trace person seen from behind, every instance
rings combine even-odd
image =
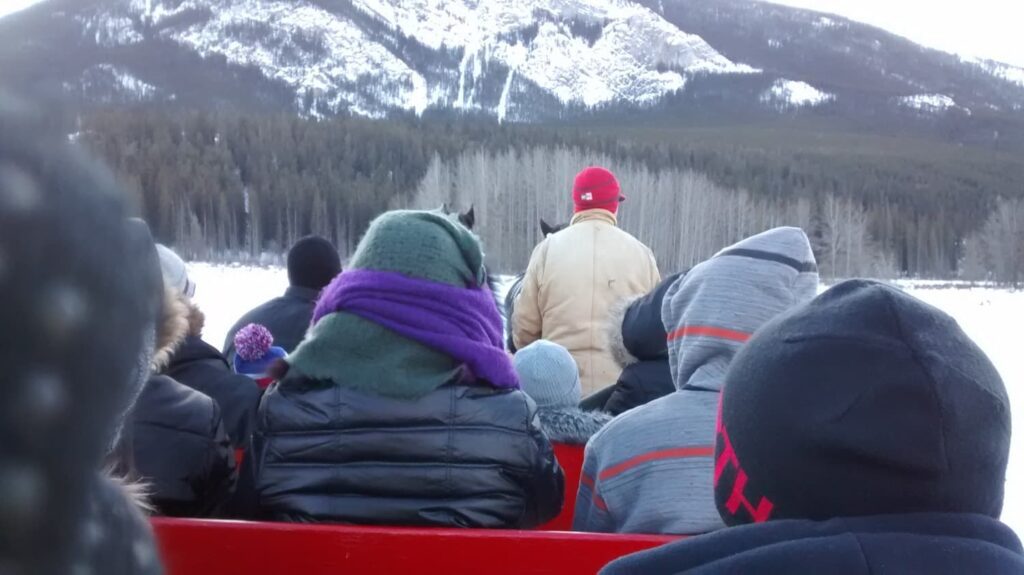
[[[605,413],[581,410],[578,406],[581,398],[581,388],[578,370],[571,354],[563,346],[540,339],[521,350],[514,357],[514,363],[523,389],[537,404],[541,428],[552,442],[585,446],[588,439],[610,420],[612,416]]]
[[[186,334],[168,359],[162,373],[189,387],[210,397],[216,402],[232,445],[237,449],[246,449],[249,443],[261,394],[259,386],[249,378],[235,374],[224,357],[216,348],[201,339],[206,317],[192,299],[198,286],[189,277],[186,264],[172,249],[158,244],[157,248],[164,280],[175,300],[175,309],[185,309],[187,324]]]
[[[179,284],[166,282],[169,276],[165,275],[154,295],[160,296],[162,303],[150,349],[148,368],[149,374],[130,413],[130,446],[135,470],[147,486],[152,504],[159,515],[187,517],[216,517],[222,514],[234,490],[237,479],[235,453],[224,425],[218,404],[209,396],[181,383],[164,372],[189,333],[189,307],[181,295]],[[153,259],[157,258],[158,249],[152,249]]]
[[[1016,533],[1000,521],[1011,437],[1011,409],[1004,383],[990,361],[949,315],[890,286],[866,280],[852,280],[840,284],[761,329],[736,358],[727,375],[718,425],[713,479],[717,508],[729,529],[623,558],[608,566],[602,573],[693,574],[756,573],[876,575],[1024,574],[1024,552]]]
[[[677,391],[619,415],[587,444],[573,527],[578,531],[698,535],[724,527],[715,507],[713,486],[715,422],[720,395],[730,362],[753,333],[775,316],[814,297],[819,279],[808,236],[799,228],[784,227],[769,230],[732,245],[692,269],[669,288],[662,303],[662,319],[667,331],[669,362]]]
[[[484,255],[479,240],[452,216],[427,211],[392,211],[375,218],[357,247],[348,269],[333,280],[320,296],[307,337],[285,361],[277,363],[279,381],[267,390],[260,407],[250,466],[253,495],[245,500],[262,517],[287,521],[490,528],[533,528],[560,513],[565,483],[549,442],[538,425],[536,406],[521,389],[512,361],[503,348],[501,318],[484,270]]]
[[[566,347],[576,360],[581,376],[583,396],[587,396],[614,383],[621,371],[612,357],[604,331],[610,306],[620,298],[648,293],[659,283],[660,276],[653,254],[644,244],[616,226],[619,204],[625,199],[615,176],[604,167],[587,167],[576,176],[572,193],[575,213],[568,227],[545,238],[533,251],[523,282],[521,294],[515,303],[511,326],[515,348],[520,349],[541,338]]]
[[[316,236],[307,236],[297,241],[290,249],[287,258],[287,269],[289,286],[283,295],[264,303],[243,315],[228,332],[223,345],[223,354],[230,363],[235,359],[235,336],[243,327],[254,323],[262,325],[270,331],[277,346],[289,354],[299,345],[310,325],[315,303],[321,290],[341,271],[341,262],[336,247],[326,239]]]

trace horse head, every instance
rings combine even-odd
[[[457,218],[457,221],[470,230],[473,230],[476,222],[475,213],[475,207],[471,204],[470,208],[467,211],[455,214]],[[449,208],[447,203],[443,203],[440,209],[441,212],[446,215],[452,215],[453,213]]]
[[[548,236],[563,230],[570,224],[566,223],[553,225],[549,224],[542,218],[540,220],[540,227],[542,232],[542,236],[546,238]]]

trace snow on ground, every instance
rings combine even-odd
[[[900,283],[909,293],[951,314],[963,328],[987,353],[1001,373],[1009,392],[1014,411],[1024,420],[1024,359],[1020,358],[1019,339],[1013,331],[1020,318],[1024,318],[1024,292],[1015,292],[987,287],[970,288],[966,286],[916,281]],[[203,338],[216,347],[221,348],[226,333],[238,318],[248,310],[284,292],[288,284],[286,272],[281,268],[268,268],[190,264],[189,273],[197,288],[195,299],[208,318]],[[1008,471],[1004,521],[1024,535],[1024,425],[1019,425],[1012,448],[1010,467]],[[503,282],[506,290],[509,282]]]
[[[222,349],[225,336],[236,321],[246,312],[269,299],[282,295],[288,286],[287,272],[282,268],[266,268],[239,266],[220,266],[198,263],[193,263],[188,265],[190,278],[196,285],[194,300],[207,317],[203,335],[203,339],[218,349]]]

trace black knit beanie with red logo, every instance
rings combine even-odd
[[[991,362],[949,315],[894,288],[876,282],[853,280],[837,285],[814,300],[768,323],[751,339],[732,362],[723,391],[716,446],[715,489],[718,508],[727,525],[735,525],[777,519],[812,519],[926,512],[976,513],[998,518],[1001,513],[1011,431],[1010,407],[1003,382]]]

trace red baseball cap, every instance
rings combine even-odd
[[[593,209],[604,209],[613,213],[617,212],[618,204],[626,199],[621,193],[619,184],[614,174],[610,171],[602,167],[593,166],[584,169],[578,173],[574,180],[573,197],[575,212]]]

